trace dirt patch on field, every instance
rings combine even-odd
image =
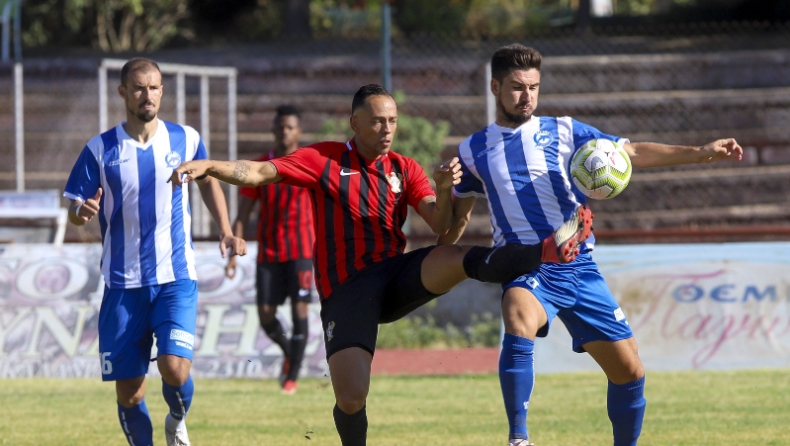
[[[376,350],[372,366],[372,374],[401,375],[449,375],[471,373],[494,373],[498,370],[499,348],[475,348],[444,350],[379,349]]]

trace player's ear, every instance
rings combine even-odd
[[[496,96],[498,96],[499,95],[500,83],[498,80],[492,77],[490,84],[490,88],[492,93]]]
[[[120,84],[117,89],[120,96],[124,98],[126,97],[126,87],[122,84]]]
[[[356,117],[352,115],[349,120],[350,126],[354,133],[359,133],[359,127],[358,122]]]

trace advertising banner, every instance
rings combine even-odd
[[[97,244],[76,244],[59,247],[37,244],[11,244],[3,247],[0,257],[0,378],[31,377],[101,377],[98,347],[98,316],[105,285],[99,271],[101,246]],[[239,258],[236,276],[232,279],[224,278],[225,261],[219,254],[218,243],[195,243],[199,292],[199,307],[193,369],[195,377],[222,378],[266,378],[278,376],[282,363],[282,351],[261,331],[255,301],[255,243],[248,245],[251,251],[247,256]],[[317,299],[315,295],[309,313],[310,331],[301,373],[309,376],[322,376],[328,374]],[[290,304],[278,308],[278,315],[287,333],[291,330]],[[152,362],[148,372],[158,376],[156,364]],[[155,346],[151,357],[156,357]]]
[[[774,367],[790,367],[790,243],[746,243],[612,246],[596,247],[593,255],[613,294],[618,300],[638,343],[640,357],[648,370],[728,369]],[[548,337],[536,343],[536,371],[545,373],[600,369],[588,355],[573,353],[569,335],[560,321],[556,320]]]
[[[640,355],[648,370],[728,369],[790,366],[790,243],[731,243],[727,244],[607,246],[597,248],[593,255],[636,336]],[[105,285],[99,273],[100,249],[99,244],[77,244],[64,246],[9,244],[0,251],[0,377],[101,377],[97,333],[98,314]],[[282,363],[282,353],[260,330],[255,302],[255,244],[250,244],[251,253],[240,259],[235,279],[224,278],[224,262],[215,243],[196,243],[200,297],[193,370],[196,377],[227,378],[276,378]],[[560,321],[554,320],[548,337],[536,343],[536,371],[542,373],[600,369],[588,355],[573,353],[569,335]],[[309,312],[310,333],[302,373],[305,377],[328,375],[316,295]],[[290,305],[283,305],[277,311],[287,333],[291,329]],[[149,373],[158,374],[154,362]],[[469,280],[458,287],[474,285]]]

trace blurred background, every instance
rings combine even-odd
[[[59,196],[75,159],[87,140],[100,130],[99,66],[103,58],[123,59],[142,54],[162,62],[236,68],[236,128],[230,136],[228,77],[185,76],[183,111],[177,111],[176,75],[165,76],[166,93],[160,117],[196,126],[207,140],[212,158],[253,158],[272,149],[271,124],[277,104],[290,103],[302,108],[303,145],[326,139],[346,139],[351,96],[362,83],[383,83],[396,93],[402,117],[394,150],[416,157],[427,169],[452,155],[461,140],[486,125],[486,63],[495,48],[516,41],[539,49],[544,59],[539,115],[568,115],[608,132],[635,140],[698,145],[720,137],[736,137],[746,150],[744,162],[635,172],[630,186],[615,200],[593,203],[600,243],[790,239],[786,222],[790,212],[790,4],[784,0],[422,0],[277,0],[1,0],[3,31],[3,61],[0,65],[0,190],[58,190]],[[118,71],[108,70],[106,125],[115,126],[123,117],[122,103],[115,93]],[[485,243],[491,231],[484,202],[479,200],[466,240]],[[80,229],[67,225],[65,241],[99,241],[98,223]],[[409,229],[413,245],[432,242],[424,227],[414,222]],[[3,222],[28,227],[37,225],[30,219],[15,222],[9,217]],[[14,81],[14,62],[21,62],[23,76]],[[196,232],[198,238],[213,238],[210,228]]]

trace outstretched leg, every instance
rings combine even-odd
[[[636,446],[641,430],[647,401],[644,397],[644,368],[638,356],[638,349],[635,339],[631,338],[613,342],[595,341],[584,344],[584,348],[596,361],[606,374],[609,381],[607,401],[608,414],[613,426],[614,446]]]
[[[535,269],[545,262],[567,263],[574,260],[580,245],[591,233],[593,214],[586,205],[580,205],[570,219],[563,224],[557,231],[541,243],[533,245],[510,244],[490,248],[475,246],[441,245],[432,250],[422,263],[422,281],[427,290],[435,294],[443,294],[468,277],[484,282],[497,283],[506,283]]]

